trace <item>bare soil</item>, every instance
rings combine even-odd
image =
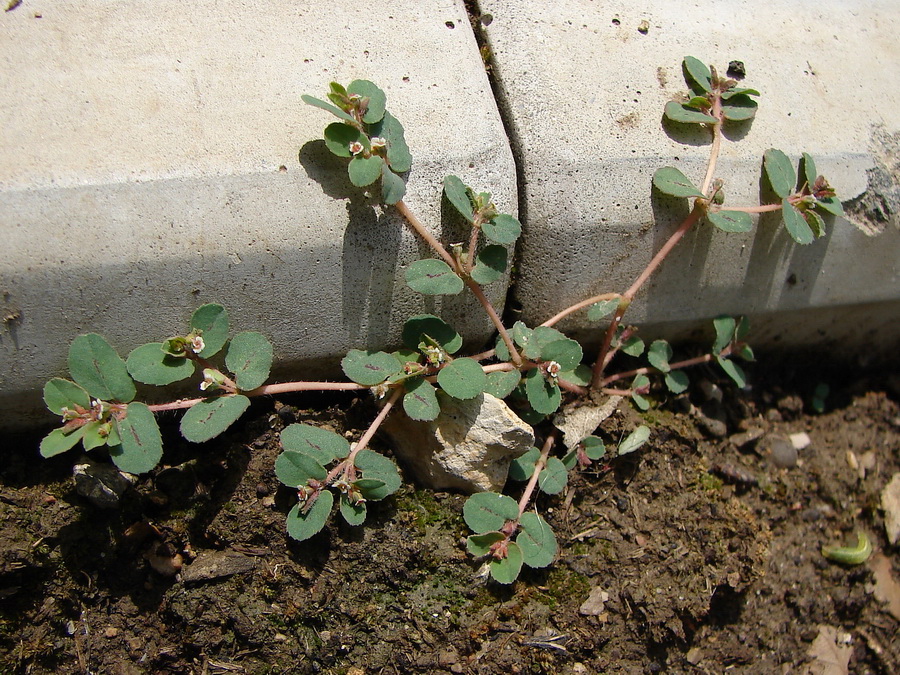
[[[290,541],[283,525],[291,497],[273,475],[280,428],[298,420],[357,435],[373,416],[369,399],[296,397],[256,402],[241,428],[201,446],[181,443],[173,416],[165,426],[166,464],[135,482],[116,509],[99,509],[76,493],[71,473],[74,455],[40,461],[34,437],[7,437],[0,461],[0,671],[12,673],[523,673],[900,673],[900,597],[890,606],[891,579],[900,580],[900,554],[886,539],[879,494],[900,468],[900,410],[896,378],[833,379],[824,414],[809,408],[815,380],[800,375],[767,375],[757,366],[751,391],[738,392],[721,382],[722,402],[713,386],[691,394],[706,415],[688,414],[686,397],[640,415],[625,405],[600,432],[612,443],[642,420],[655,429],[650,443],[638,452],[574,476],[562,497],[541,497],[536,506],[554,526],[561,544],[557,562],[546,570],[526,571],[514,586],[499,586],[476,576],[480,565],[464,551],[463,495],[431,492],[409,484],[383,502],[371,505],[368,524],[354,529],[336,520],[309,542]],[[865,564],[844,567],[822,557],[823,544],[855,545],[857,529],[869,534],[877,553]],[[806,432],[811,442],[795,457],[779,437]]]

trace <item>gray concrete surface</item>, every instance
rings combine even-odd
[[[723,74],[730,60],[743,60],[747,73],[742,85],[762,91],[754,123],[727,132],[716,174],[725,180],[728,204],[758,205],[762,154],[770,147],[779,147],[795,159],[806,150],[845,200],[858,201],[853,221],[830,222],[828,236],[805,248],[794,244],[770,215],[747,235],[727,235],[704,225],[686,238],[629,310],[626,320],[646,325],[645,334],[683,336],[696,329],[696,319],[743,312],[754,317],[756,339],[763,345],[833,342],[847,351],[881,339],[881,348],[895,350],[900,334],[900,203],[897,192],[900,130],[900,51],[895,40],[900,26],[900,5],[893,0],[770,0],[763,3],[740,0],[664,3],[647,0],[481,0],[480,9],[492,19],[483,30],[494,57],[494,65],[519,162],[522,214],[526,227],[515,297],[525,308],[523,319],[538,324],[564,307],[597,293],[626,290],[686,213],[683,203],[651,193],[651,177],[658,167],[672,164],[701,184],[708,155],[709,137],[662,125],[664,103],[686,90],[680,64],[686,54],[718,66]],[[583,336],[588,325],[584,311],[561,325]],[[889,222],[878,222],[860,213],[866,205],[885,211]],[[858,306],[866,303],[862,324]]]
[[[461,332],[474,340],[487,338],[492,329],[475,301],[465,295],[437,301],[412,293],[402,281],[405,264],[428,254],[392,210],[385,214],[369,205],[319,139],[331,116],[299,101],[304,93],[324,98],[330,80],[372,79],[388,93],[388,109],[403,123],[413,158],[406,201],[437,232],[441,227],[441,181],[453,172],[480,189],[490,188],[501,209],[516,212],[516,186],[512,157],[462,1],[381,1],[377,11],[355,2],[297,3],[289,0],[225,3],[208,0],[166,6],[144,0],[28,1],[0,16],[0,112],[0,308],[7,319],[0,328],[0,418],[6,426],[40,420],[40,390],[47,378],[65,375],[68,344],[80,332],[101,332],[123,355],[136,345],[182,332],[195,306],[219,301],[229,309],[236,330],[257,329],[272,338],[281,368],[296,377],[323,375],[351,348],[375,348],[396,340],[404,319],[415,312],[446,310]],[[494,301],[502,307],[506,289],[499,281],[488,288]]]

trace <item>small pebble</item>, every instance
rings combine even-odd
[[[760,445],[769,455],[771,460],[776,467],[783,468],[791,468],[797,465],[797,450],[788,438],[777,434],[768,434],[760,440]]]
[[[796,450],[802,450],[808,447],[812,443],[809,435],[803,432],[792,434],[788,437]]]

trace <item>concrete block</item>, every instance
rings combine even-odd
[[[520,246],[515,297],[524,307],[523,320],[534,326],[575,302],[603,292],[625,291],[686,214],[686,202],[651,193],[651,178],[656,168],[672,164],[702,184],[710,135],[662,125],[663,105],[686,89],[680,66],[685,54],[725,69],[731,60],[743,61],[747,72],[743,85],[760,89],[759,112],[752,124],[727,130],[716,175],[724,179],[728,203],[735,206],[759,204],[762,155],[768,147],[779,147],[796,160],[806,150],[846,203],[851,219],[828,223],[828,236],[806,247],[795,245],[772,216],[761,218],[752,233],[730,236],[704,225],[689,234],[629,309],[625,321],[641,324],[645,335],[683,336],[695,332],[698,320],[722,314],[749,314],[762,346],[832,342],[847,350],[876,342],[893,352],[900,337],[900,83],[900,49],[895,38],[900,30],[900,6],[894,1],[794,0],[664,3],[647,0],[481,0],[486,35],[518,163],[525,235]],[[584,311],[561,323],[563,329],[583,336],[589,328]]]
[[[65,375],[68,343],[81,332],[101,332],[124,356],[136,345],[182,332],[195,306],[214,300],[228,307],[236,330],[259,330],[274,342],[280,372],[295,377],[335,376],[337,359],[350,348],[380,348],[397,340],[403,319],[414,313],[444,311],[464,336],[476,343],[487,338],[493,329],[470,295],[437,300],[412,293],[402,281],[405,265],[430,253],[407,231],[394,209],[380,210],[349,184],[344,168],[318,141],[330,115],[300,102],[301,93],[323,97],[331,80],[372,79],[388,93],[388,108],[403,123],[414,160],[406,201],[434,231],[448,237],[441,211],[441,181],[449,172],[494,195],[499,208],[515,213],[516,187],[512,157],[462,0],[422,3],[415,0],[384,0],[375,11],[356,2],[300,3],[285,0],[224,3],[208,0],[165,6],[146,0],[31,0],[0,16],[0,112],[0,311],[0,425],[22,425],[41,419],[40,389],[49,377]],[[488,289],[493,301],[502,306],[507,284],[498,282]]]

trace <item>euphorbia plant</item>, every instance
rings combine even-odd
[[[541,568],[553,563],[558,547],[551,526],[533,507],[538,492],[557,496],[566,486],[569,472],[634,451],[649,439],[651,429],[640,425],[613,449],[594,433],[561,443],[555,413],[567,405],[598,406],[612,396],[628,396],[640,410],[651,407],[653,376],[670,392],[682,393],[689,385],[685,367],[715,362],[741,387],[746,379],[736,359],[752,360],[745,319],[721,317],[714,321],[715,339],[708,354],[676,361],[672,347],[661,339],[646,346],[635,327],[621,323],[631,301],[688,230],[705,220],[725,232],[747,232],[754,226],[751,214],[779,210],[788,233],[799,244],[807,244],[825,232],[825,216],[843,214],[838,199],[806,153],[798,175],[784,152],[770,148],[763,157],[763,171],[777,202],[753,206],[724,206],[723,184],[714,176],[725,120],[741,124],[755,116],[757,92],[722,77],[696,59],[687,56],[682,66],[692,95],[684,102],[668,102],[664,115],[674,123],[703,125],[711,134],[710,158],[700,188],[674,166],[655,172],[653,186],[667,195],[694,200],[689,214],[627,290],[597,295],[563,309],[539,326],[505,325],[482,288],[505,278],[512,247],[523,231],[517,218],[499,211],[488,192],[475,191],[454,174],[445,178],[442,192],[470,229],[465,241],[446,245],[437,239],[403,201],[411,158],[400,123],[386,110],[384,93],[370,81],[358,80],[345,87],[332,82],[326,101],[307,96],[302,99],[339,119],[325,127],[325,144],[334,155],[346,158],[349,180],[388,208],[396,209],[437,256],[409,263],[404,276],[411,289],[424,295],[454,295],[467,290],[476,297],[497,330],[497,339],[488,351],[466,351],[459,333],[441,317],[425,314],[409,317],[402,331],[402,346],[394,352],[350,350],[340,364],[349,382],[291,382],[265,385],[273,359],[272,345],[260,333],[246,332],[229,337],[228,313],[218,304],[203,305],[195,312],[185,334],[136,348],[124,361],[102,337],[91,333],[74,339],[69,352],[70,380],[55,378],[45,386],[45,402],[65,423],[43,439],[41,454],[48,457],[67,451],[81,441],[87,451],[106,446],[118,468],[135,474],[153,470],[163,454],[154,412],[187,408],[180,425],[185,439],[200,442],[214,438],[241,417],[253,396],[312,390],[370,391],[381,402],[378,414],[355,444],[336,434],[307,424],[291,424],[281,434],[283,450],[274,467],[280,481],[296,492],[297,500],[287,516],[287,533],[299,541],[313,536],[327,524],[337,495],[341,516],[353,526],[365,522],[368,502],[383,499],[398,489],[401,480],[394,462],[367,447],[383,420],[399,406],[412,420],[433,421],[442,413],[438,391],[464,401],[486,394],[507,400],[545,439],[513,462],[508,477],[526,484],[517,498],[493,492],[475,493],[465,504],[463,517],[474,533],[468,540],[468,551],[486,560],[490,575],[502,584],[516,580],[523,565]],[[164,386],[195,375],[200,367],[202,397],[151,406],[135,401],[135,382]],[[581,345],[553,327],[564,317],[584,309],[590,321],[607,321],[597,353],[587,358]],[[646,366],[616,369],[618,353],[646,359]]]

